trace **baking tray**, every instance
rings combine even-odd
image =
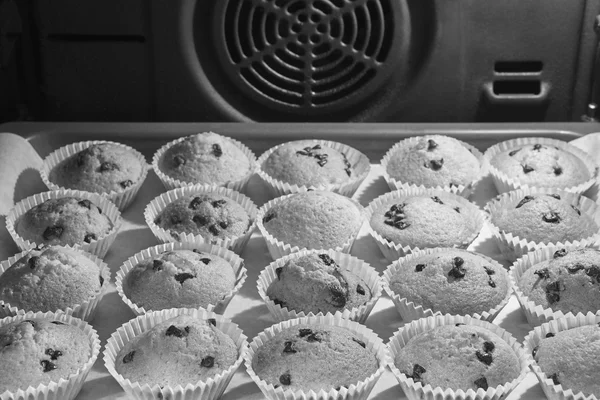
[[[423,134],[447,134],[468,142],[482,150],[500,141],[518,137],[551,137],[569,141],[598,130],[598,124],[569,123],[559,124],[254,124],[208,123],[114,124],[110,123],[14,123],[0,125],[0,132],[12,132],[24,137],[43,158],[57,147],[77,141],[101,139],[118,141],[135,147],[150,160],[152,155],[161,145],[178,137],[210,130],[238,139],[247,145],[258,155],[274,145],[286,141],[304,138],[318,138],[343,142],[364,152],[372,161],[373,169],[354,197],[364,205],[389,190],[381,175],[381,169],[378,163],[385,152],[396,142],[407,137]],[[165,190],[155,174],[150,172],[134,203],[123,214],[124,224],[115,243],[105,258],[112,272],[111,288],[101,304],[92,325],[98,330],[102,343],[122,324],[135,316],[121,300],[114,287],[114,278],[121,265],[127,258],[141,250],[158,243],[144,222],[143,210],[147,203]],[[242,255],[248,270],[248,278],[240,292],[231,302],[224,315],[239,325],[250,339],[275,322],[257,293],[256,282],[260,271],[272,261],[260,232],[255,231]],[[77,400],[120,399],[128,398],[104,367],[103,359],[98,358]],[[384,295],[377,303],[366,324],[386,342],[403,323],[389,298]],[[494,321],[521,341],[531,328],[528,324],[513,295],[507,306]],[[221,399],[264,399],[263,395],[241,366]],[[388,264],[363,226],[351,254],[363,259],[382,273]],[[386,400],[406,398],[391,372],[387,369],[368,399]],[[532,372],[506,400],[530,400],[546,398]],[[480,236],[469,248],[491,256],[506,265],[488,229],[484,228]],[[480,206],[497,194],[489,176],[480,183],[471,199]],[[261,180],[256,176],[251,179],[246,192],[259,206],[270,200]],[[7,241],[0,244],[6,253],[17,253],[15,244]]]

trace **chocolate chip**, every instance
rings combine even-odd
[[[207,319],[208,323],[211,324],[216,327],[216,319],[212,318],[208,318],[210,319]]]
[[[166,331],[166,336],[175,336],[179,338],[186,337],[189,333],[190,328],[187,326],[183,328],[185,329],[180,329],[173,325],[170,325]]]
[[[367,294],[366,293],[363,287],[359,284],[357,284],[356,290],[358,294],[363,295]]]
[[[82,167],[84,165],[85,161],[85,156],[90,152],[86,150],[88,149],[85,150],[80,152],[77,156],[76,162],[78,167]]]
[[[276,214],[273,212],[272,212],[265,214],[265,215],[262,220],[263,224],[265,224],[269,222],[271,220],[276,217]]]
[[[284,347],[283,352],[286,353],[294,353],[298,352],[294,349],[294,342],[290,341],[286,341],[284,344]]]
[[[89,243],[91,243],[93,240],[97,240],[97,236],[93,233],[87,233],[84,238],[84,242]]]
[[[581,212],[576,206],[572,205],[571,206],[572,208],[580,217],[581,213]]]
[[[536,144],[533,146],[533,150],[534,150],[538,151],[542,149],[542,145],[540,144]]]
[[[104,278],[100,275],[99,274],[99,279],[100,287],[102,287],[104,282]]]
[[[495,273],[494,269],[493,269],[490,267],[485,266],[483,267],[487,274],[490,275],[494,275]]]
[[[485,377],[480,377],[474,381],[474,385],[475,384],[477,388],[483,388],[481,389],[486,390],[489,388],[487,380]]]
[[[102,214],[102,209],[99,207],[97,207],[98,213],[101,214]]]
[[[437,196],[433,196],[432,198],[431,196],[431,200],[435,202],[443,205],[444,204],[441,199]]]
[[[557,212],[551,211],[548,212],[543,214],[542,216],[542,220],[548,223],[558,223],[562,220],[561,219]]]
[[[179,273],[181,274],[176,274],[174,277],[174,279],[182,285],[183,285],[186,280],[195,278],[196,276],[189,273]]]
[[[352,167],[350,163],[347,159],[346,155],[343,153],[342,152],[343,159],[345,166],[345,171],[350,178],[351,176],[351,167]]]
[[[443,165],[444,162],[443,157],[442,159],[436,160],[432,160],[429,162],[429,166],[433,171],[437,171],[441,169]]]
[[[291,377],[289,373],[283,373],[279,378],[280,383],[283,385],[291,385]]]
[[[35,257],[31,257],[28,261],[28,264],[31,269],[34,269],[40,266],[40,258],[37,256],[33,256]]]
[[[427,150],[429,151],[433,151],[434,149],[438,147],[438,145],[434,140],[430,139],[428,139],[428,145]]]
[[[546,285],[546,298],[550,304],[553,304],[559,301],[560,301],[560,294],[559,294],[561,290],[564,290],[564,286],[561,285],[560,281],[555,281]]]
[[[222,156],[223,152],[221,146],[218,144],[213,144],[212,148],[212,152],[214,156],[218,158]]]
[[[422,376],[426,371],[427,373],[426,369],[418,364],[414,364],[413,366],[413,370],[412,375],[407,375],[407,377],[411,378],[416,382],[422,382]]]
[[[48,241],[56,238],[56,239],[60,238],[63,232],[64,228],[60,226],[49,226],[51,227],[47,227],[43,233],[43,238]]]
[[[578,263],[575,264],[567,267],[568,272],[571,274],[577,273],[580,270],[585,269],[585,268],[582,264]]]
[[[51,321],[52,324],[59,325],[65,325],[65,324],[59,321]]]
[[[154,261],[153,259],[153,271],[161,271],[164,263],[162,260],[155,259]]]
[[[384,221],[385,224],[392,226],[398,229],[403,230],[411,226],[411,224],[405,221],[401,220],[396,220],[396,221],[387,219],[389,220],[387,220]]]
[[[327,254],[319,254],[318,257],[322,260],[325,265],[329,266],[334,265],[336,264],[334,260]]]
[[[558,258],[563,257],[567,254],[567,250],[563,248],[563,249],[558,250],[555,252],[554,253],[553,258]]]
[[[118,165],[116,163],[112,162],[102,162],[100,166],[100,172],[104,172],[118,170],[120,169]]]
[[[456,323],[455,325],[456,327],[461,326],[466,324],[463,323]]]
[[[525,204],[535,199],[533,196],[526,195],[520,202],[519,202],[515,208],[519,208]]]
[[[460,213],[460,207],[454,207],[454,210],[458,213]]]
[[[524,165],[522,165],[523,172],[526,174],[531,172],[534,171],[534,168],[526,164]]]
[[[229,223],[225,221],[221,221],[220,220],[219,225],[222,229],[227,229],[229,225]]]
[[[487,353],[491,353],[494,351],[495,347],[494,343],[492,342],[486,341],[483,343],[484,349],[484,351]]]
[[[546,334],[545,337],[547,338],[554,337],[555,335],[554,333],[550,332]]]
[[[347,302],[347,298],[348,294],[347,291],[345,291],[341,289],[334,286],[329,288],[330,289],[331,297],[331,304],[335,307],[340,308],[345,306]]]
[[[553,383],[556,385],[560,385],[560,383],[558,377],[558,373],[555,373],[551,375],[550,374],[549,378],[552,379]]]
[[[464,277],[466,273],[466,270],[461,266],[464,264],[464,260],[460,257],[455,257],[453,260],[454,265],[452,269],[449,271],[448,276],[455,277],[453,278],[459,279]]]
[[[564,287],[562,286],[560,281],[553,281],[555,282],[548,283],[546,286],[546,290],[557,291],[565,290],[564,289]]]
[[[553,168],[554,174],[558,176],[559,175],[561,175],[563,171],[561,167],[559,166],[554,166]]]
[[[417,264],[415,267],[415,272],[422,272],[423,270],[426,266],[425,264]]]
[[[278,280],[282,279],[281,278],[281,274],[283,269],[282,267],[279,267],[275,269],[275,271],[277,275]]]
[[[53,363],[47,360],[42,360],[40,363],[43,368],[43,372],[49,372],[57,368],[57,366]]]
[[[558,200],[561,200],[561,196],[557,194],[551,194],[547,195]]]
[[[199,197],[194,197],[191,201],[188,207],[189,208],[193,210],[198,210],[203,201],[204,200]]]
[[[207,216],[199,215],[194,215],[194,218],[193,216],[192,221],[198,225],[202,226],[207,225],[210,221],[210,220]]]
[[[173,160],[176,167],[178,167],[186,164],[186,160],[183,156],[178,154],[173,157]]]
[[[200,261],[204,263],[206,265],[208,265],[210,263],[211,259],[209,258],[201,258]]]
[[[299,330],[299,337],[304,337],[312,334],[312,330],[308,328],[302,328],[300,329]]]
[[[481,362],[489,366],[493,361],[493,359],[492,354],[488,353],[483,353],[478,350],[477,352],[476,350],[476,356],[480,362]]]
[[[59,357],[63,355],[63,353],[59,350],[53,350],[52,348],[48,348],[45,350],[45,354],[50,356],[51,360],[57,360],[58,358]]]
[[[218,229],[215,224],[211,225],[210,225],[208,229],[210,233],[216,236],[219,235],[220,231]]]
[[[131,180],[124,180],[119,183],[122,188],[127,188],[133,185],[133,181]]]
[[[318,332],[316,332],[309,334],[306,338],[306,339],[309,343],[316,342],[321,342],[321,338]]]
[[[534,274],[539,276],[540,279],[548,279],[550,276],[548,268],[542,268],[544,269],[536,270],[535,269]]]
[[[535,346],[532,350],[532,356],[535,357],[539,348],[539,346]]]
[[[227,202],[227,201],[223,199],[219,199],[219,200],[212,201],[211,204],[213,208],[218,208],[228,203]]]
[[[593,266],[586,270],[586,274],[592,278],[595,278],[600,284],[600,268],[596,266]]]
[[[172,215],[170,219],[171,223],[171,224],[176,225],[181,223],[182,221],[182,219],[180,215]]]
[[[510,157],[511,156],[512,157],[513,156],[521,150],[522,149],[516,149],[518,150],[514,150],[508,153]]]
[[[214,357],[210,356],[205,356],[201,361],[201,365],[202,367],[211,368],[214,366]]]
[[[358,339],[353,337],[352,340],[360,345],[361,347],[366,348],[366,344],[362,341]]]
[[[557,293],[551,292],[546,294],[546,297],[549,303],[552,304],[556,303],[556,302],[560,301],[560,295]]]
[[[90,209],[92,204],[89,200],[85,199],[84,200],[78,201],[78,205],[82,206],[80,207],[86,207],[84,208]]]
[[[488,285],[493,288],[497,287],[496,286],[496,285],[492,278],[490,276],[488,280]]]

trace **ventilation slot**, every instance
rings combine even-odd
[[[508,80],[504,81],[495,81],[493,84],[493,93],[500,96],[503,95],[539,95],[541,92],[541,82],[538,80]]]
[[[495,63],[494,69],[496,73],[503,74],[516,74],[537,73],[541,73],[543,68],[543,63],[540,61],[499,61]]]

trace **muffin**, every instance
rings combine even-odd
[[[507,301],[510,294],[510,284],[507,272],[501,265],[484,255],[459,249],[447,248],[439,248],[416,252],[390,265],[384,274],[384,278],[392,298],[404,321],[422,317],[436,313],[460,315],[477,315],[489,320],[493,319]]]
[[[120,349],[115,359],[115,369],[123,378],[141,384],[157,385],[174,387],[178,385],[185,386],[217,376],[232,366],[238,358],[239,354],[236,344],[233,339],[217,328],[215,319],[201,319],[188,315],[180,315],[174,318],[161,322],[145,332],[133,338]]]
[[[18,259],[6,269],[0,269],[0,303],[7,303],[17,309],[27,311],[56,311],[61,310],[84,319],[90,316],[94,311],[87,309],[96,307],[108,284],[110,273],[106,265],[91,255],[67,247],[49,246],[51,247],[36,248],[21,254]]]
[[[381,164],[385,171],[384,176],[392,190],[402,189],[407,185],[420,186],[430,188],[444,188],[448,191],[461,194],[481,177],[481,162],[482,154],[470,145],[451,137],[439,135],[427,135],[425,136],[408,138],[397,143],[383,158]]]

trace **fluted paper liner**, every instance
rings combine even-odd
[[[516,179],[511,177],[491,164],[491,160],[498,154],[516,147],[532,144],[538,144],[551,146],[555,146],[576,156],[584,163],[590,175],[590,179],[580,184],[559,189],[568,192],[582,194],[593,186],[596,181],[596,170],[597,166],[595,162],[587,153],[576,147],[568,143],[558,139],[529,137],[527,138],[518,138],[505,141],[492,146],[485,151],[484,156],[484,162],[492,177],[495,187],[499,193],[503,193],[522,188],[536,187],[537,186],[521,183]]]
[[[293,193],[311,190],[318,190],[331,191],[349,197],[353,195],[367,176],[371,168],[370,161],[366,155],[359,151],[347,145],[337,142],[317,139],[301,141],[311,141],[314,145],[318,144],[329,147],[345,155],[347,160],[350,164],[356,174],[347,181],[342,183],[333,184],[311,185],[309,186],[292,184],[279,180],[273,178],[263,170],[263,165],[272,153],[280,147],[295,142],[287,142],[273,147],[264,152],[259,158],[257,162],[257,173],[270,189],[275,198],[277,197]]]
[[[223,247],[218,246],[206,243],[198,244],[194,243],[172,242],[147,248],[137,253],[122,264],[121,269],[117,272],[116,285],[117,291],[124,303],[137,315],[142,315],[149,312],[158,310],[146,309],[132,302],[127,296],[124,291],[123,286],[124,281],[129,272],[138,264],[144,260],[152,258],[165,251],[184,250],[197,250],[221,257],[230,263],[235,275],[235,286],[223,296],[222,300],[215,304],[210,304],[206,307],[198,307],[198,309],[203,309],[214,312],[218,314],[223,314],[233,297],[239,292],[247,277],[247,269],[245,268],[243,259],[233,252]]]
[[[303,317],[280,322],[266,329],[257,335],[249,345],[249,350],[244,357],[247,372],[268,400],[327,400],[331,399],[342,400],[351,400],[366,399],[381,376],[386,366],[390,361],[386,347],[376,333],[365,326],[353,321],[343,318],[339,315],[334,316],[330,314],[323,316]],[[282,386],[276,388],[259,377],[252,368],[252,360],[258,348],[285,329],[301,324],[337,326],[345,328],[350,331],[366,344],[366,349],[376,355],[379,367],[375,372],[364,380],[352,384],[347,388],[343,387],[338,390],[331,388],[321,389],[317,394],[312,390],[306,392],[301,390],[293,391]]]
[[[160,147],[153,156],[152,166],[156,174],[166,189],[170,190],[182,187],[201,185],[209,186],[214,185],[210,183],[192,182],[184,181],[171,177],[160,170],[159,163],[166,151],[174,145],[182,142],[189,138],[198,135],[194,134],[174,140]],[[214,184],[215,186],[228,188],[240,192],[244,191],[246,185],[257,169],[256,156],[248,147],[239,141],[229,137],[218,134],[231,142],[242,151],[249,161],[249,172],[242,178],[238,180],[230,181],[220,184]],[[213,132],[201,132],[204,133],[215,133]]]
[[[169,191],[158,196],[149,203],[145,209],[144,214],[145,220],[155,237],[164,243],[181,241],[199,244],[204,243],[210,243],[227,248],[239,254],[242,252],[254,230],[256,223],[258,209],[251,199],[239,192],[223,187],[200,185],[177,188]],[[212,238],[208,239],[199,234],[183,233],[177,233],[177,237],[173,236],[171,232],[159,227],[154,221],[159,214],[171,203],[181,198],[200,194],[218,194],[229,198],[242,206],[247,213],[251,222],[246,232],[242,235],[223,239],[219,238]]]
[[[429,138],[441,135],[426,135],[424,136],[416,136],[407,138],[396,143],[389,149],[383,157],[380,163],[383,171],[383,176],[389,187],[392,191],[408,189],[412,188],[441,190],[467,198],[472,194],[476,186],[484,176],[484,165],[483,154],[475,147],[463,141],[456,139],[459,143],[470,151],[477,159],[480,165],[480,170],[477,178],[468,184],[437,186],[426,186],[422,184],[419,185],[414,183],[404,182],[391,177],[387,171],[387,165],[394,155],[403,147],[414,145],[424,138]]]
[[[506,398],[511,391],[527,376],[529,361],[525,352],[517,340],[507,331],[491,323],[467,316],[458,316],[446,314],[423,318],[412,322],[399,329],[390,339],[387,346],[390,353],[391,359],[389,366],[409,400],[498,400]],[[494,387],[490,387],[486,390],[480,388],[476,391],[469,389],[465,391],[461,389],[455,390],[449,388],[433,387],[429,384],[423,386],[422,382],[416,382],[401,372],[395,365],[394,361],[399,352],[411,338],[419,334],[443,325],[452,325],[460,323],[482,327],[496,334],[509,344],[519,359],[520,367],[520,375],[510,382]]]
[[[64,309],[50,311],[54,312],[61,312],[86,321],[92,321],[96,313],[97,307],[108,290],[109,286],[111,273],[108,265],[99,258],[90,253],[84,251],[70,246],[51,246],[54,247],[64,247],[79,252],[88,258],[98,266],[100,273],[104,280],[103,284],[97,292],[87,300],[78,304],[74,304]],[[8,316],[22,315],[30,311],[35,312],[39,310],[25,310],[11,304],[0,299],[0,318]],[[2,275],[6,270],[23,257],[27,255],[31,249],[19,253],[0,263],[0,280]]]
[[[383,273],[382,284],[385,291],[392,300],[403,321],[408,322],[422,318],[437,315],[443,315],[438,311],[434,311],[430,308],[426,308],[407,299],[397,294],[391,289],[390,284],[391,279],[398,271],[400,266],[414,259],[427,254],[440,253],[453,250],[453,248],[431,248],[416,251],[406,256],[401,258],[389,265]],[[512,294],[511,285],[509,280],[508,289],[505,297],[498,305],[488,310],[481,311],[480,313],[466,314],[474,318],[483,320],[491,323],[499,313],[507,304]],[[479,256],[485,259],[486,261],[503,269],[505,268],[492,258],[480,253],[475,253]]]
[[[547,376],[541,369],[533,357],[532,354],[533,349],[538,346],[542,339],[544,339],[548,333],[554,333],[587,325],[595,325],[600,323],[600,316],[590,313],[584,315],[579,313],[576,317],[571,316],[554,320],[544,323],[540,326],[536,327],[525,337],[523,342],[526,355],[530,363],[530,367],[536,376],[548,400],[599,400],[594,394],[586,395],[581,392],[575,392],[571,389],[564,388],[562,385],[555,385],[552,379]],[[593,357],[596,355],[592,354],[589,356]],[[597,373],[599,371],[589,371],[593,372]]]
[[[562,247],[550,246],[531,252],[518,259],[511,267],[509,274],[513,287],[516,296],[521,308],[525,314],[528,322],[532,326],[538,326],[544,323],[561,318],[575,318],[584,314],[580,312],[575,315],[571,312],[565,313],[559,310],[554,310],[550,308],[545,308],[529,299],[523,292],[519,286],[519,282],[523,274],[531,267],[544,261],[553,259],[554,252],[560,249],[574,250],[581,247],[573,246]],[[600,316],[600,310],[596,310],[595,314]]]
[[[113,225],[112,229],[105,235],[88,243],[83,242],[74,246],[99,257],[103,259],[115,239],[122,223],[121,215],[117,207],[109,200],[99,194],[83,191],[67,189],[62,189],[55,191],[43,192],[26,198],[15,205],[11,210],[6,218],[6,228],[19,248],[23,251],[36,247],[43,243],[36,243],[26,240],[16,233],[15,228],[15,224],[18,218],[34,207],[48,200],[68,197],[72,197],[80,199],[87,199],[97,206],[102,209],[102,213],[107,216]]]
[[[72,156],[94,145],[105,144],[115,145],[123,148],[134,154],[140,163],[142,168],[140,177],[133,185],[122,191],[114,191],[98,193],[112,201],[120,211],[124,210],[131,204],[146,178],[149,168],[145,158],[140,152],[129,146],[120,143],[109,141],[96,140],[92,141],[79,142],[67,145],[56,150],[45,158],[40,174],[43,182],[51,190],[55,190],[68,189],[58,185],[50,180],[49,176],[52,170],[63,161]]]
[[[518,258],[532,251],[550,246],[557,247],[584,247],[589,246],[596,242],[600,239],[600,235],[597,233],[589,237],[571,241],[551,243],[546,244],[527,240],[511,233],[500,230],[493,222],[494,215],[511,207],[515,207],[526,195],[545,194],[558,194],[562,199],[579,208],[582,214],[588,215],[596,225],[595,231],[597,232],[600,228],[600,213],[597,204],[585,197],[577,194],[550,188],[524,188],[504,193],[489,201],[484,208],[490,214],[489,223],[488,225],[498,244],[500,250],[507,260],[514,261]]]
[[[289,260],[301,257],[308,254],[315,253],[327,253],[342,269],[350,272],[362,279],[370,289],[372,296],[367,302],[357,307],[340,311],[336,311],[333,315],[348,319],[364,324],[382,293],[382,288],[380,278],[378,272],[371,266],[362,260],[347,254],[330,250],[323,251],[315,250],[303,250],[280,258],[268,265],[260,274],[257,283],[258,293],[266,304],[270,312],[278,321],[282,321],[307,316],[311,317],[315,316],[332,315],[329,311],[325,314],[322,312],[317,313],[311,312],[297,311],[283,307],[277,304],[267,295],[267,291],[270,285],[278,279],[276,269],[286,264]]]
[[[248,347],[247,338],[237,324],[222,316],[202,309],[194,309],[179,308],[151,312],[137,317],[124,324],[114,332],[108,340],[103,353],[104,363],[109,373],[113,376],[128,395],[135,399],[152,400],[159,398],[185,400],[213,400],[219,398],[223,393],[242,362]],[[190,382],[184,387],[180,385],[173,387],[164,385],[135,382],[130,381],[117,372],[115,368],[115,360],[120,350],[135,337],[147,331],[156,325],[180,315],[186,315],[205,320],[211,318],[215,319],[217,328],[228,336],[232,338],[238,349],[238,357],[235,363],[220,373],[204,381]]]
[[[28,312],[27,314],[12,317],[8,317],[0,320],[0,326],[19,320],[42,318],[50,320],[56,320],[76,327],[83,331],[89,340],[90,348],[90,355],[89,360],[74,373],[65,378],[61,378],[57,381],[53,381],[47,384],[41,384],[36,387],[31,386],[24,389],[20,389],[15,392],[7,391],[0,393],[0,400],[14,400],[18,399],[37,400],[73,400],[80,391],[86,379],[100,352],[100,341],[97,332],[86,322],[60,312],[56,313],[51,312],[41,313]]]
[[[473,203],[470,202],[464,197],[441,190],[411,187],[412,188],[390,192],[384,194],[374,199],[366,209],[366,218],[368,226],[368,230],[386,259],[391,262],[398,260],[398,259],[416,251],[421,250],[419,247],[401,243],[395,243],[385,239],[371,227],[370,221],[374,211],[392,199],[400,199],[422,195],[429,196],[443,195],[451,197],[461,204],[461,213],[468,213],[468,217],[472,218],[473,226],[473,234],[464,241],[451,247],[466,249],[477,237],[480,233],[486,219],[486,215]]]
[[[256,224],[266,242],[270,254],[273,260],[274,260],[301,250],[306,250],[306,248],[281,241],[269,233],[263,223],[263,218],[268,211],[276,205],[294,195],[296,193],[291,193],[271,200],[259,208],[256,220]],[[346,253],[350,253],[355,240],[364,222],[364,208],[355,200],[349,197],[349,199],[360,211],[362,221],[355,232],[342,244],[332,249],[338,252]],[[328,249],[313,249],[316,250],[330,250]]]

